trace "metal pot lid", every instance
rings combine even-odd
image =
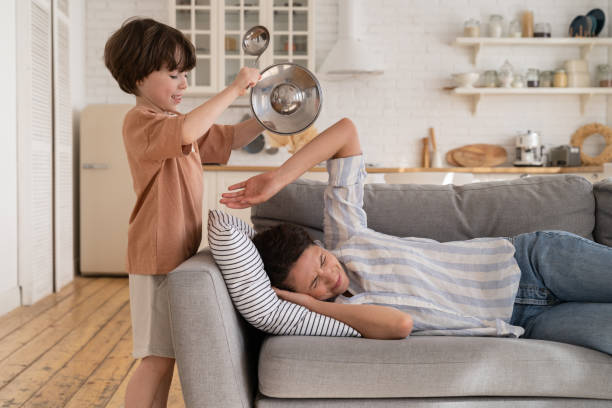
[[[309,127],[317,118],[320,112],[322,104],[322,92],[319,82],[311,72],[302,66],[292,63],[282,63],[269,66],[261,72],[261,79],[252,90],[250,99],[253,115],[263,127],[274,133],[285,135],[298,133]]]

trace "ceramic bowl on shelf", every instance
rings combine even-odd
[[[468,73],[461,73],[453,74],[452,76],[456,86],[461,87],[465,87],[469,88],[473,87],[476,82],[479,78],[481,74],[474,72],[470,72]]]

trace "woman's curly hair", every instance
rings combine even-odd
[[[264,268],[270,279],[273,286],[281,289],[290,290],[294,290],[285,283],[290,270],[301,255],[308,247],[315,244],[311,237],[304,228],[291,224],[283,223],[256,234],[252,239],[261,257],[264,264]]]

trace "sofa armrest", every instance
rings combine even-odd
[[[187,407],[221,406],[226,407],[252,407],[257,384],[256,370],[261,334],[247,324],[234,308],[221,274],[207,248],[186,261],[168,275],[168,279],[172,337],[184,399]]]

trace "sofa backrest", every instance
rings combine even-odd
[[[514,180],[474,183],[461,186],[447,185],[369,184],[365,186],[364,207],[368,217],[368,227],[390,235],[424,237],[444,242],[482,237],[512,236],[531,231],[550,229],[564,230],[592,239],[595,226],[595,200],[592,183],[582,177],[571,175],[531,176]],[[326,183],[300,179],[289,185],[267,202],[252,208],[252,220],[257,231],[283,221],[305,226],[317,240],[322,238],[323,194]],[[597,237],[608,239],[607,245],[612,246],[610,227],[612,223],[612,188],[602,186],[599,193],[609,212],[597,221],[608,226],[606,231],[599,231]]]

